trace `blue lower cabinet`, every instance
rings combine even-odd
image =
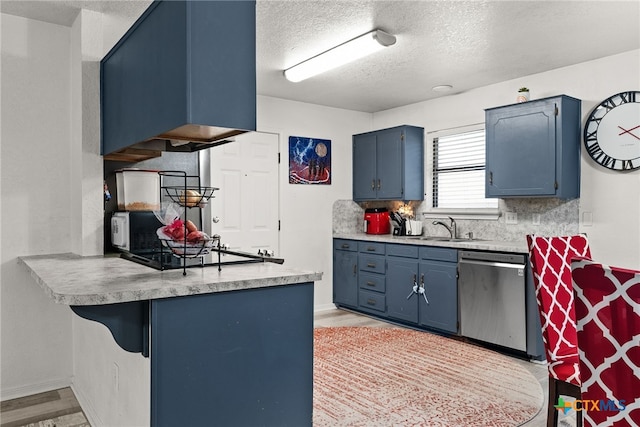
[[[358,261],[357,242],[338,239],[334,240],[333,266],[333,300],[334,304],[355,308],[358,304]]]
[[[419,313],[419,323],[424,326],[447,332],[458,333],[458,305],[457,282],[457,264],[452,262],[432,261],[421,261],[419,264],[419,281],[418,286],[424,290],[424,294],[418,295]]]
[[[311,426],[313,401],[313,282],[293,285],[153,300],[150,307],[151,331],[151,426]]]
[[[413,292],[413,287],[417,286],[418,274],[418,264],[417,260],[411,260],[400,258],[393,258],[389,257],[387,263],[387,281],[389,285],[387,287],[387,314],[390,318],[403,321],[418,324],[418,300],[419,294]]]
[[[338,239],[334,239],[334,280],[333,287],[335,305],[356,309],[391,321],[452,334],[457,334],[459,330],[457,276],[457,249],[406,244],[388,244]]]

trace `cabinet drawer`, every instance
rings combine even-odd
[[[386,309],[386,300],[384,294],[363,290],[359,290],[359,306],[362,308],[384,312]]]
[[[373,291],[381,292],[385,292],[386,285],[386,280],[384,275],[363,272],[359,274],[359,288],[368,290]]]
[[[388,244],[386,248],[387,255],[411,258],[418,258],[418,246],[405,245],[401,244]]]
[[[366,242],[360,241],[358,247],[359,245],[359,251],[365,253],[377,254],[381,254],[384,255],[385,253],[385,244],[383,243]]]
[[[442,261],[446,261],[457,262],[457,251],[458,250],[454,249],[435,247],[420,247],[420,259],[426,259]]]
[[[363,253],[359,253],[358,260],[359,267],[360,271],[367,271],[371,272],[385,274],[385,260],[384,256],[378,255],[371,255]]]
[[[353,251],[357,251],[358,247],[358,243],[357,241],[341,239],[334,239],[334,249],[338,250]]]

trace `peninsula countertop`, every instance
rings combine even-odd
[[[85,257],[70,253],[56,254],[19,257],[18,262],[26,266],[35,280],[56,303],[71,305],[97,305],[194,295],[296,284],[316,281],[322,279],[322,273],[295,269],[272,263],[253,263],[237,265],[223,265],[221,272],[217,267],[189,268],[185,277],[181,269],[160,271],[117,257],[94,256]]]
[[[373,235],[362,233],[334,233],[332,238],[388,243],[394,243],[427,246],[433,246],[446,247],[456,249],[466,249],[488,251],[516,253],[521,253],[526,254],[528,251],[525,240],[516,242],[512,241],[484,240],[443,241],[435,240],[430,240],[424,236],[394,236],[389,234],[385,235]]]

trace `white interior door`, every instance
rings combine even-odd
[[[227,244],[231,250],[238,250],[256,254],[260,250],[273,250],[277,258],[279,247],[278,225],[279,217],[278,160],[279,138],[277,134],[251,132],[234,137],[236,141],[210,149],[211,186],[221,188],[214,193],[215,198],[211,200],[211,216],[220,218],[218,223],[212,223],[211,233],[221,235],[221,244]]]

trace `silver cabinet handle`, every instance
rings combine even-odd
[[[418,294],[418,290],[419,288],[417,282],[417,276],[415,273],[413,276],[413,285],[411,293],[407,296],[407,300],[411,298],[414,294]]]
[[[422,274],[421,277],[420,287],[418,291],[419,294],[423,294],[422,295],[426,303],[429,304],[429,302],[427,298],[426,293],[424,278],[424,274]]]

